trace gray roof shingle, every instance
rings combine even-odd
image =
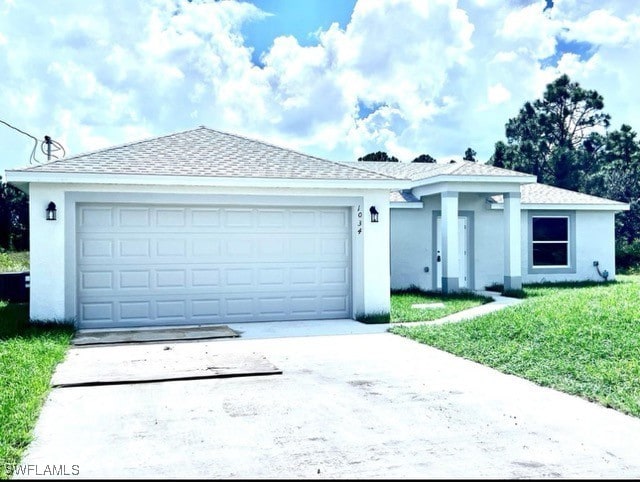
[[[596,205],[618,206],[623,207],[627,204],[603,198],[543,184],[533,183],[531,184],[524,184],[520,186],[521,196],[521,203],[525,205],[537,204]],[[421,202],[408,190],[404,191],[392,191],[390,194],[390,202],[401,203],[408,203]],[[504,202],[502,194],[489,197],[489,201],[496,204],[500,204]]]
[[[409,190],[403,190],[399,191],[392,191],[390,194],[390,202],[407,203],[416,203],[421,201]]]
[[[116,174],[254,178],[342,180],[392,180],[392,176],[372,171],[356,165],[347,165],[315,157],[240,136],[221,132],[202,126],[195,129],[99,150],[35,166],[14,170],[24,172],[71,173],[88,174]]]
[[[560,188],[544,184],[534,183],[530,184],[525,184],[521,185],[521,204],[572,204],[595,205],[618,205],[623,206],[626,204],[619,202],[604,198]],[[493,203],[503,203],[503,195],[495,195],[490,198]]]
[[[359,161],[361,162],[343,163],[345,165],[357,165],[376,172],[402,179],[406,179],[412,181],[417,181],[434,177],[440,175],[463,176],[496,176],[507,177],[530,176],[528,174],[506,169],[496,167],[485,164],[466,161],[460,161],[453,163],[417,163],[395,162],[381,162]]]

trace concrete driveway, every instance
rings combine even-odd
[[[64,464],[69,472],[74,465],[82,478],[602,478],[640,478],[640,420],[571,396],[556,392],[388,333],[177,343],[170,348],[191,357],[203,353],[259,353],[283,370],[283,375],[54,389],[47,400],[23,464],[34,464],[42,471],[46,464]],[[83,357],[99,366],[101,360],[121,357],[124,363],[141,355],[149,345],[84,349]]]

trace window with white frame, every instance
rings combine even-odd
[[[569,216],[534,216],[532,219],[532,267],[569,267],[569,245],[570,241],[569,236]]]

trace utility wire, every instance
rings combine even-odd
[[[61,158],[52,153],[62,151],[62,157],[66,156],[66,151],[60,143],[47,136],[45,137],[45,141],[41,141],[32,135],[0,119],[0,122],[10,128],[17,131],[30,138],[35,142],[29,158],[29,164],[40,163],[41,161],[37,159],[36,154],[38,145],[40,142],[40,147],[43,154],[57,159],[56,160]],[[45,143],[49,144],[50,149],[45,150]]]

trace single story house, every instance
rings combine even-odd
[[[200,126],[191,130],[114,147],[6,172],[7,181],[30,194],[30,317],[41,320],[75,320],[81,329],[284,320],[354,318],[362,314],[389,313],[391,289],[414,285],[427,290],[482,289],[491,284],[503,282],[507,289],[518,289],[523,281],[599,279],[599,270],[608,270],[610,280],[615,276],[614,214],[629,207],[621,203],[538,184],[532,175],[470,162],[444,164],[335,162]]]

